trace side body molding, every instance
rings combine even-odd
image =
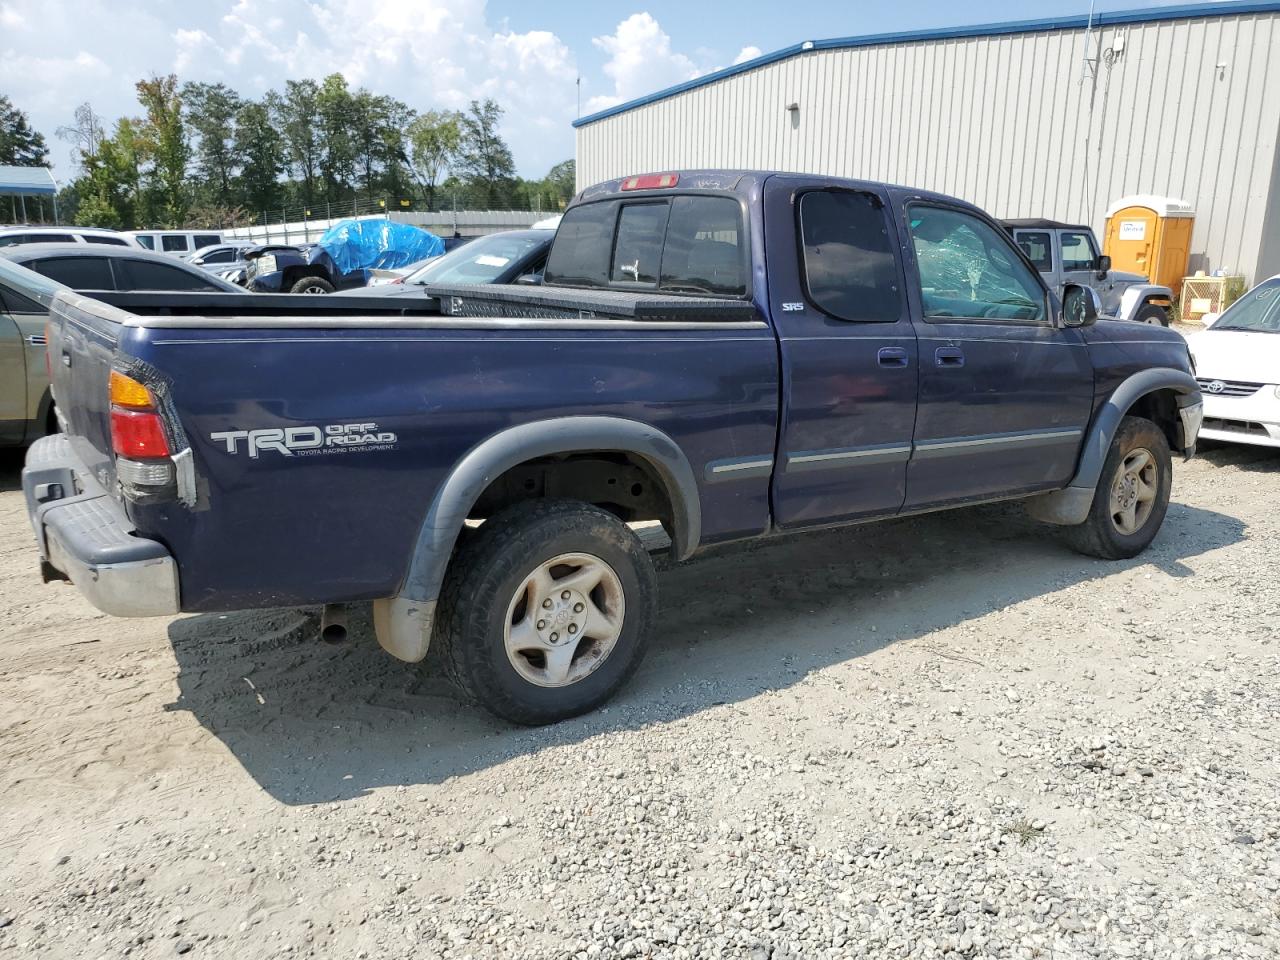
[[[1087,518],[1106,458],[1116,431],[1127,412],[1141,397],[1158,390],[1169,389],[1176,393],[1179,411],[1185,423],[1185,411],[1198,410],[1201,399],[1198,384],[1190,374],[1173,368],[1152,368],[1136,373],[1123,381],[1101,407],[1086,432],[1083,447],[1076,474],[1067,488],[1033,498],[1028,503],[1031,515],[1042,521],[1063,525],[1082,524]]]
[[[653,426],[623,418],[592,416],[574,416],[520,424],[489,437],[466,453],[438,489],[416,540],[408,573],[398,596],[374,602],[374,620],[379,642],[390,654],[412,662],[425,658],[434,619],[434,608],[455,543],[470,510],[488,485],[505,471],[525,461],[556,454],[595,451],[624,452],[643,458],[664,484],[671,500],[673,517],[672,550],[676,559],[686,559],[699,545],[701,525],[700,500],[694,474],[686,456],[673,439]]]

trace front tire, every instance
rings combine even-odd
[[[312,276],[300,278],[294,283],[289,292],[295,294],[307,294],[316,295],[333,293],[335,289],[333,285],[323,278]]]
[[[1168,441],[1161,429],[1151,421],[1141,417],[1127,416],[1121,422],[1112,441],[1095,493],[1088,518],[1084,523],[1068,529],[1067,535],[1073,547],[1082,553],[1104,559],[1116,560],[1132,558],[1147,548],[1159,531],[1166,513],[1171,491],[1172,465]]]
[[[642,659],[656,616],[656,583],[651,559],[634,533],[609,512],[580,502],[547,500],[519,503],[490,518],[460,547],[448,570],[438,609],[436,638],[448,673],[464,694],[501,718],[525,725],[546,724],[582,714],[604,703],[630,678]]]
[[[1133,317],[1136,322],[1168,327],[1170,323],[1170,318],[1167,310],[1155,304],[1148,303],[1143,305]]]

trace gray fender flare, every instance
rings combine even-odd
[[[1131,375],[1118,386],[1103,404],[1086,430],[1084,442],[1076,473],[1067,488],[1033,498],[1028,504],[1032,516],[1043,521],[1063,525],[1077,525],[1087,519],[1106,458],[1117,430],[1123,418],[1140,398],[1157,390],[1170,389],[1176,393],[1179,409],[1193,408],[1202,401],[1198,385],[1190,374],[1173,368],[1152,368]]]
[[[398,596],[374,602],[374,625],[380,644],[396,657],[413,662],[425,657],[434,619],[434,609],[454,547],[471,508],[490,483],[507,470],[530,459],[580,451],[624,452],[643,458],[664,484],[671,499],[673,516],[672,551],[676,559],[685,559],[699,546],[701,532],[700,500],[694,473],[685,454],[671,437],[651,425],[623,418],[596,416],[576,416],[529,422],[502,431],[483,440],[464,455],[438,488],[417,536],[408,571]]]
[[[1148,284],[1144,285],[1138,284],[1127,288],[1123,291],[1118,311],[1118,318],[1124,320],[1132,320],[1143,304],[1151,297],[1166,299],[1172,302],[1174,293],[1168,288],[1163,286]]]

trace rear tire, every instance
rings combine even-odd
[[[1134,316],[1134,320],[1137,322],[1168,327],[1170,323],[1169,313],[1166,309],[1155,304],[1148,303],[1143,305]]]
[[[1088,518],[1084,523],[1067,529],[1068,540],[1078,552],[1104,559],[1116,560],[1132,558],[1146,549],[1159,531],[1166,513],[1171,491],[1172,463],[1167,439],[1159,426],[1144,418],[1128,415],[1122,421],[1114,437],[1100,476]]]
[[[645,652],[656,616],[656,585],[652,562],[636,535],[622,522],[599,507],[572,501],[540,500],[515,504],[489,519],[460,546],[449,568],[440,599],[435,640],[448,673],[464,694],[503,719],[526,725],[551,723],[590,711],[609,699],[633,675]]]
[[[325,279],[313,276],[300,278],[294,283],[289,292],[296,294],[329,294],[334,292],[334,286]]]

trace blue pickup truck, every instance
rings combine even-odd
[[[1098,325],[1095,296],[1069,284],[1060,303],[1000,224],[969,203],[890,185],[786,173],[698,171],[628,177],[585,189],[564,214],[539,287],[430,286],[430,316],[333,316],[257,310],[254,316],[141,316],[66,292],[55,300],[49,338],[55,395],[65,431],[32,446],[22,479],[47,578],[68,578],[104,612],[129,616],[371,601],[377,641],[396,658],[419,662],[433,645],[464,692],[500,716],[522,723],[546,723],[594,708],[616,692],[638,666],[658,613],[653,564],[633,525],[658,520],[678,561],[716,544],[1019,497],[1087,554],[1118,560],[1139,554],[1159,531],[1170,495],[1172,452],[1193,455],[1202,407],[1185,340],[1171,329],[1121,322]]]

